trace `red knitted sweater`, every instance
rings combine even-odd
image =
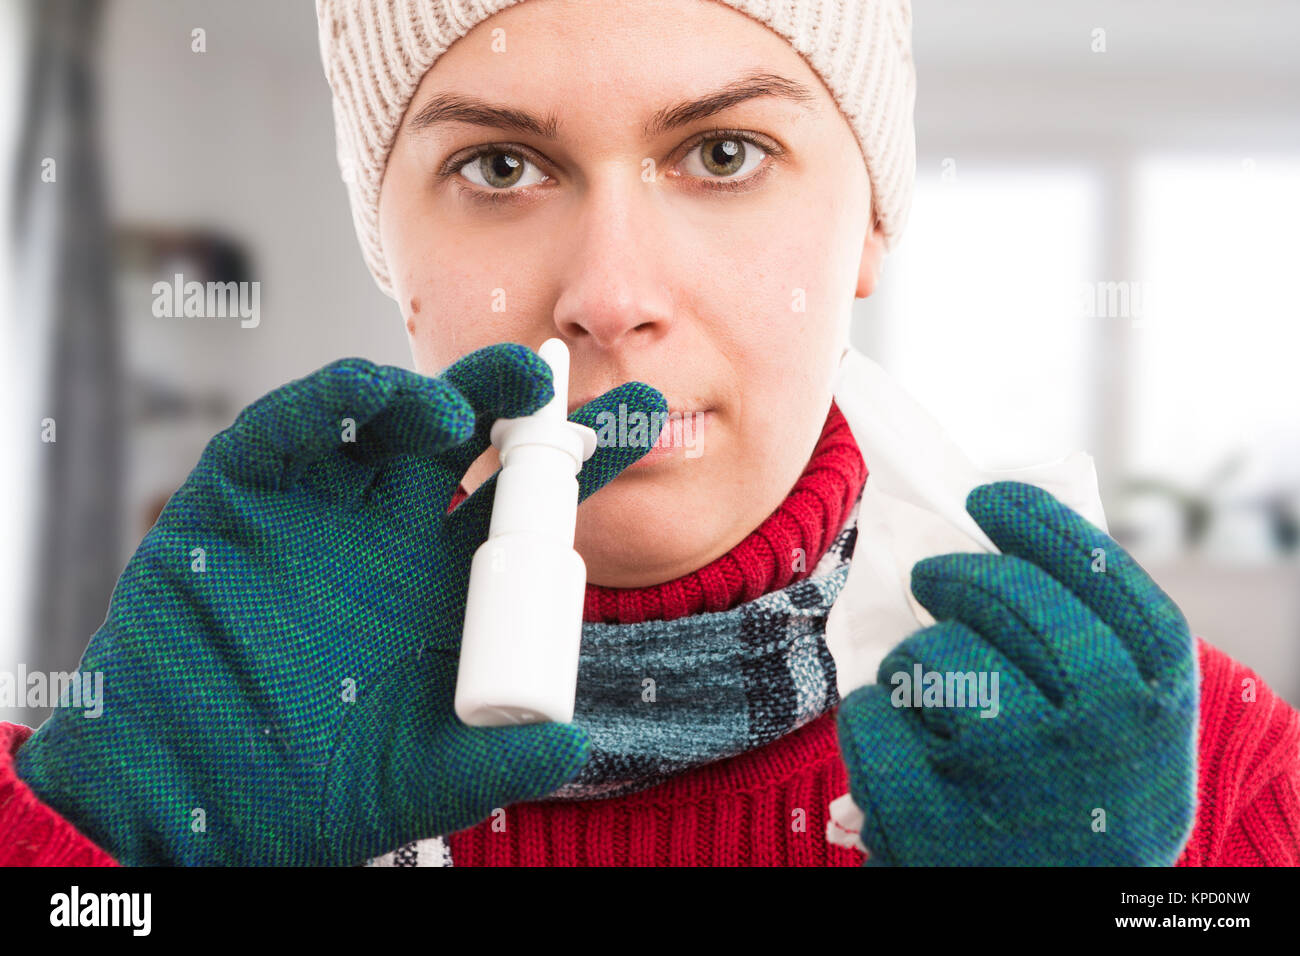
[[[513,804],[497,817],[447,837],[454,865],[858,865],[864,855],[827,843],[828,803],[848,790],[833,711],[765,747],[686,772],[633,795],[593,801]],[[1201,678],[1197,810],[1194,829],[1176,865],[1300,865],[1300,717],[1249,669],[1197,638]],[[727,609],[811,573],[794,574],[784,557],[804,546],[809,569],[829,547],[866,479],[866,468],[841,413],[834,405],[806,470],[781,506],[739,545],[704,568],[666,584],[640,589],[587,588],[585,619],[628,622]],[[115,865],[113,859],[37,798],[13,772],[13,755],[33,731],[25,726],[0,722],[0,865]],[[1255,681],[1256,700],[1243,703],[1241,688],[1246,677]]]

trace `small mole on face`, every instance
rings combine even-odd
[[[409,313],[406,322],[406,327],[409,334],[414,334],[415,330],[415,316],[419,311],[420,305],[417,297],[412,297],[409,302]]]

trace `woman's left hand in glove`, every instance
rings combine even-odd
[[[1192,637],[1181,610],[1113,539],[1045,491],[1020,482],[1000,482],[975,488],[966,507],[1002,554],[954,553],[928,558],[914,565],[911,590],[937,621],[901,642],[881,663],[876,684],[860,687],[843,700],[837,727],[853,800],[866,816],[860,839],[869,851],[867,865],[1173,865],[1190,834],[1196,807],[1196,733],[1199,682]]]

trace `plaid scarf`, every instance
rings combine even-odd
[[[824,639],[826,619],[847,578],[856,535],[857,504],[836,539],[808,577],[726,611],[629,624],[587,623],[583,626],[574,723],[586,730],[592,739],[592,758],[576,778],[544,800],[583,800],[618,796],[644,789],[686,770],[762,747],[817,718],[839,702],[835,666]]]

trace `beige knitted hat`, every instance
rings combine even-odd
[[[365,259],[380,289],[393,298],[378,227],[380,189],[389,152],[409,102],[425,73],[451,44],[496,12],[526,0],[317,0],[320,52],[333,97],[338,159]],[[762,23],[792,45],[824,82],[857,137],[868,171],[876,216],[881,224],[887,249],[892,248],[905,224],[910,207],[915,173],[915,73],[911,53],[911,0],[717,0]]]

